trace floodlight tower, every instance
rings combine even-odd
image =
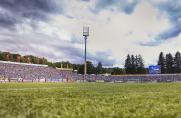
[[[88,26],[84,26],[83,29],[83,34],[85,41],[85,58],[84,62],[85,60],[84,65],[84,80],[86,80],[87,68],[87,51],[86,53],[87,49],[86,50],[87,46],[87,38],[89,35],[89,27]]]

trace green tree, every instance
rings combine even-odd
[[[131,55],[131,74],[136,74],[136,59],[134,55]]]
[[[130,74],[131,72],[131,58],[129,54],[128,54],[126,59],[125,62],[125,66],[124,64],[125,68],[126,74]]]
[[[158,61],[158,65],[162,66],[161,67],[161,72],[162,74],[166,73],[166,65],[165,58],[163,52],[160,52]]]
[[[95,70],[96,72],[94,73],[98,74],[102,74],[103,73],[103,69],[102,64],[101,62],[98,62],[98,64]]]
[[[181,53],[180,52],[176,52],[174,59],[174,72],[176,73],[180,73],[181,71]]]
[[[95,72],[95,68],[93,64],[91,63],[93,62],[87,61],[87,74],[94,74]]]
[[[77,70],[77,73],[80,74],[84,74],[84,64],[73,64],[73,70]]]
[[[166,73],[173,73],[174,71],[174,61],[173,57],[171,53],[170,53],[166,55]]]
[[[47,65],[50,67],[56,68],[57,67],[53,64],[55,63],[49,62],[47,62]]]
[[[125,73],[124,69],[116,67],[117,68],[112,68],[112,70],[111,74],[114,75],[120,75],[125,74]]]
[[[137,74],[145,74],[146,72],[146,70],[144,66],[144,61],[141,55],[138,55],[136,59],[137,65],[136,63],[137,68],[136,66],[137,70]]]
[[[80,74],[84,74],[84,64],[80,64],[82,65],[79,65],[77,73],[78,72]]]
[[[103,68],[103,73],[106,74],[104,73],[111,74],[113,72],[113,68]]]

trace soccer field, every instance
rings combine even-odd
[[[181,118],[181,83],[141,84],[123,84],[101,83],[65,83],[67,84],[59,83],[7,83],[5,84],[0,84],[0,118],[12,118],[16,117],[21,118],[27,117],[28,118],[175,118]]]

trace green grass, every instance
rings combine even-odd
[[[72,84],[50,83],[8,83],[6,84],[0,84],[0,118],[9,118],[13,117],[24,118],[24,117],[31,118],[92,118],[181,118],[181,83],[143,84],[122,84],[100,83],[86,83]]]

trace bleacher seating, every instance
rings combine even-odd
[[[8,79],[10,81],[34,82],[45,81],[51,81],[60,80],[64,78],[66,78],[65,73],[61,71],[55,69],[46,65],[31,64],[21,63],[8,62],[0,61],[0,78]]]
[[[69,80],[74,81],[79,81],[81,82],[83,80],[89,82],[103,81],[106,82],[156,82],[174,82],[181,81],[181,74],[157,74],[137,75],[124,75],[120,76],[108,75],[93,75],[95,74],[90,75],[86,75],[86,80],[84,80],[84,75],[78,74],[71,71],[63,70],[64,69],[59,70],[51,67],[49,67],[46,65],[30,64],[24,63],[8,62],[4,61],[0,61],[0,82],[13,82],[11,81],[18,82],[68,82]]]

